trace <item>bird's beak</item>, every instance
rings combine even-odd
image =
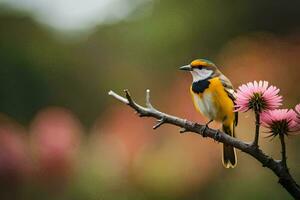
[[[186,65],[181,67],[178,69],[188,71],[192,71],[192,67],[190,65]]]

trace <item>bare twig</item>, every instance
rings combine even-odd
[[[146,91],[146,106],[150,109],[154,109],[150,101],[150,91],[148,88]]]
[[[187,129],[183,128],[181,128],[179,132],[182,133],[184,133],[189,132]]]
[[[114,92],[113,91],[109,91],[108,94],[109,95],[115,98],[125,104],[129,104],[128,100],[125,98],[121,96],[120,96]]]
[[[158,128],[165,123],[165,119],[163,118],[158,120],[157,119],[158,123],[152,127],[154,128],[152,129],[157,129]]]
[[[141,106],[134,102],[129,93],[128,90],[125,90],[126,98],[123,97],[111,91],[108,93],[113,97],[123,103],[128,105],[132,108],[143,117],[152,117],[162,121],[153,128],[157,128],[163,124],[171,124],[182,128],[183,132],[191,132],[205,136],[213,139],[217,141],[234,147],[250,155],[261,163],[263,167],[269,168],[279,179],[279,183],[296,199],[300,199],[300,188],[284,165],[279,161],[274,160],[273,158],[265,154],[259,147],[252,144],[249,144],[238,139],[230,136],[218,130],[215,130],[200,124],[196,123],[174,116],[161,112],[155,109],[150,103],[150,92],[151,91],[147,90],[146,97],[146,107]]]

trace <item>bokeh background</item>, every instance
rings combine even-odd
[[[258,1],[153,0],[0,0],[0,195],[3,200],[19,199],[138,200],[162,199],[166,200],[195,199],[292,199],[278,183],[275,176],[256,161],[243,153],[238,152],[238,167],[232,170],[223,169],[221,162],[221,145],[193,134],[180,135],[177,128],[165,125],[158,130],[152,130],[153,120],[139,118],[128,108],[107,95],[110,89],[120,93],[127,87],[139,103],[144,104],[145,89],[151,89],[153,104],[162,111],[202,123],[206,120],[194,111],[188,90],[192,77],[179,71],[178,67],[188,63],[195,58],[207,58],[214,61],[235,86],[254,80],[266,80],[279,87],[284,98],[284,107],[291,108],[300,102],[299,80],[300,68],[300,0],[274,1],[270,0]],[[300,138],[292,135],[287,141],[289,167],[296,180],[300,181]],[[253,113],[240,114],[237,136],[248,142],[252,139],[254,127]],[[262,133],[261,146],[270,155],[279,159],[280,147],[277,139],[263,138],[267,135]],[[214,128],[219,128],[219,124],[213,124]]]

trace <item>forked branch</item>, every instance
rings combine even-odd
[[[146,108],[136,103],[132,98],[128,90],[125,90],[126,99],[112,91],[111,90],[108,94],[123,103],[126,104],[132,108],[138,113],[140,117],[152,117],[157,119],[159,123],[152,127],[155,129],[159,128],[162,124],[171,124],[177,126],[181,128],[180,132],[190,132],[202,135],[203,136],[208,137],[217,141],[225,144],[230,145],[250,155],[261,163],[263,167],[269,168],[279,179],[279,183],[296,199],[300,199],[300,188],[299,186],[290,174],[288,169],[285,165],[285,160],[284,162],[275,160],[271,157],[265,154],[259,147],[242,141],[236,138],[230,136],[220,131],[209,128],[205,128],[205,125],[201,125],[187,120],[161,112],[156,109],[151,105],[150,100],[150,92],[151,91],[147,90],[146,95]]]

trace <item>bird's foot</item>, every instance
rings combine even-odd
[[[205,137],[207,136],[206,131],[208,127],[209,129],[208,124],[210,123],[206,123],[205,125],[201,127],[201,132],[204,138]]]
[[[201,131],[200,129],[202,135],[204,136],[202,137],[206,137],[207,136],[205,132],[206,132],[207,128],[209,128],[209,126],[208,125],[214,120],[210,120],[210,121],[205,124],[205,125],[201,127]]]
[[[214,121],[212,119],[206,123],[207,128],[208,126],[211,122],[212,122]]]
[[[201,127],[200,131],[203,137],[206,137],[207,136],[206,133],[205,133],[208,127],[209,126],[205,125]]]
[[[217,129],[216,134],[214,136],[214,140],[218,142],[219,142],[221,136],[220,135],[220,131],[221,130]]]

